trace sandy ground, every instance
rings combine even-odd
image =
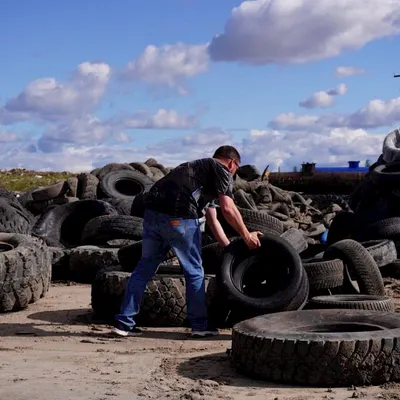
[[[95,324],[91,320],[90,297],[90,285],[65,285],[57,284],[52,286],[47,296],[23,311],[0,315],[0,399],[21,400],[124,400],[147,399],[224,399],[281,400],[344,399],[355,398],[388,400],[400,398],[400,385],[391,384],[380,387],[343,388],[339,389],[292,387],[251,380],[236,373],[230,366],[226,351],[231,345],[231,330],[221,331],[220,337],[194,340],[188,337],[185,329],[147,329],[142,337],[136,338],[118,339],[109,337],[110,326]]]

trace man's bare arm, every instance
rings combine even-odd
[[[211,207],[209,207],[206,212],[206,221],[214,237],[219,243],[222,247],[223,247],[227,246],[230,242],[225,233],[220,223],[217,218],[217,212],[215,208]]]
[[[242,217],[233,200],[228,196],[219,193],[219,201],[222,213],[224,217],[228,222],[245,241],[249,248],[255,248],[261,246],[258,236],[263,234],[260,232],[249,232],[243,221]]]

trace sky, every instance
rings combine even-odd
[[[400,0],[117,0],[68,0],[2,0],[0,20],[0,169],[21,168],[25,169],[82,172],[113,162],[144,161],[151,156],[167,166],[175,166],[184,161],[211,156],[217,147],[226,144],[235,145],[242,157],[242,164],[253,164],[262,170],[268,164],[271,170],[291,171],[303,162],[315,162],[319,166],[346,166],[349,160],[375,161],[381,153],[384,137],[399,125],[400,117],[400,80],[392,76],[400,71]]]

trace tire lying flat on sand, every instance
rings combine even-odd
[[[237,370],[251,377],[283,383],[319,386],[341,386],[378,384],[400,381],[400,314],[389,312],[358,310],[335,310],[322,310],[292,311],[260,316],[235,324],[232,333],[232,344],[231,361]]]

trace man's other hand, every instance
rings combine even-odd
[[[246,237],[245,242],[249,249],[254,249],[260,247],[261,245],[260,241],[258,237],[264,234],[261,233],[263,232],[256,231],[254,232],[250,232],[248,237]]]

